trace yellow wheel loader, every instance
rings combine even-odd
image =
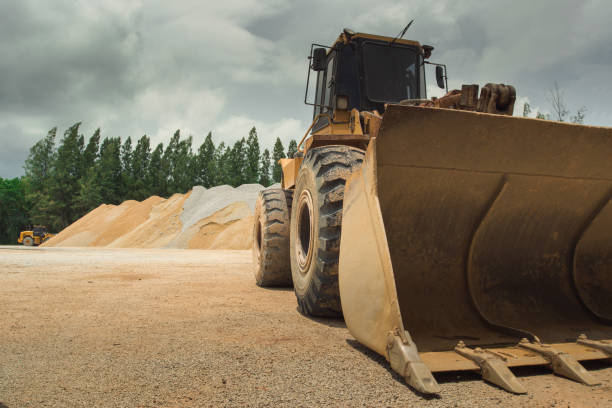
[[[428,62],[433,47],[406,40],[352,32],[346,28],[331,47],[311,46],[310,71],[317,73],[313,120],[294,158],[282,159],[282,189],[264,190],[258,200],[254,231],[254,257],[256,281],[261,287],[293,283],[300,313],[317,316],[343,316],[350,333],[361,343],[385,357],[414,390],[428,394],[441,390],[432,373],[475,369],[486,380],[514,393],[527,392],[509,367],[547,365],[554,373],[592,386],[599,381],[578,362],[612,357],[612,128],[593,127],[511,116],[516,94],[512,86],[487,84],[478,92],[478,85],[467,85],[438,99],[426,99],[425,67],[432,63],[439,87],[446,86],[446,66]]]
[[[55,235],[48,232],[46,226],[34,225],[32,229],[20,232],[17,242],[25,246],[37,246],[43,243]]]

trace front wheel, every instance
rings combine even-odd
[[[335,317],[342,316],[338,284],[338,264],[344,189],[346,178],[362,164],[364,154],[362,150],[346,146],[326,146],[309,150],[304,159],[296,183],[293,209],[291,215],[290,246],[291,271],[299,311],[305,315]]]

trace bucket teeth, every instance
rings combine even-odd
[[[548,360],[552,369],[555,374],[580,382],[587,385],[596,385],[600,384],[580,363],[569,354],[556,350],[550,344],[535,343],[531,343],[526,339],[522,339],[518,346],[539,354]]]
[[[485,350],[479,348],[473,349],[468,348],[463,342],[459,342],[455,348],[455,352],[466,358],[471,360],[479,366],[481,370],[481,374],[483,379],[500,387],[510,392],[517,394],[523,394],[527,392],[523,385],[514,375],[509,369],[501,358],[494,354]]]
[[[606,340],[589,340],[585,334],[581,334],[577,339],[577,343],[596,349],[600,350],[606,353],[610,357],[612,358],[612,341]]]
[[[392,369],[402,376],[409,385],[419,392],[426,394],[437,394],[441,391],[439,385],[426,365],[421,360],[415,345],[412,341],[403,341],[399,335],[389,332],[387,348],[388,359]]]

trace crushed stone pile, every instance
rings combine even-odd
[[[125,248],[181,248],[204,249],[250,249],[252,245],[252,231],[254,208],[258,194],[264,187],[258,184],[246,184],[235,188],[227,185],[218,186],[207,189],[201,186],[196,186],[187,194],[176,194],[166,199],[154,195],[141,202],[129,200],[119,205],[102,204],[63,230],[42,246],[72,247],[78,246]],[[277,183],[269,188],[280,187]]]

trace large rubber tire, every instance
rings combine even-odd
[[[33,246],[34,244],[34,240],[31,236],[27,236],[23,238],[23,245],[26,246]]]
[[[342,315],[338,284],[338,264],[344,190],[347,177],[362,164],[364,154],[362,150],[346,146],[325,146],[308,151],[301,166],[296,183],[293,209],[291,217],[290,252],[292,277],[299,310],[302,314],[314,316],[337,317]]]
[[[256,202],[253,235],[253,253],[254,271],[256,283],[259,287],[291,286],[292,282],[289,255],[289,234],[291,207],[293,194],[292,190],[279,189],[267,189],[260,192]]]

